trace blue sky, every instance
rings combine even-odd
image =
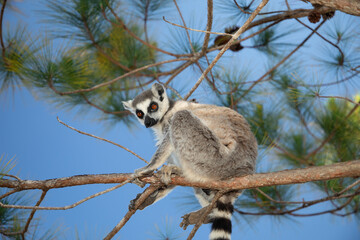
[[[130,130],[124,124],[110,125],[97,120],[99,113],[95,111],[86,114],[75,111],[66,111],[57,108],[42,99],[38,100],[35,96],[23,88],[15,92],[13,98],[0,97],[0,154],[5,154],[9,158],[16,156],[16,166],[12,172],[23,179],[44,179],[71,176],[76,174],[121,173],[131,172],[135,169],[144,166],[143,162],[127,152],[110,144],[76,133],[57,122],[57,116],[66,123],[81,130],[112,140],[131,149],[146,159],[150,159],[155,150],[152,132],[139,126]],[[77,230],[81,239],[101,239],[117,224],[126,213],[129,202],[142,190],[137,186],[127,185],[112,192],[89,201],[73,209],[64,211],[38,211],[35,217],[41,217],[42,221],[41,230],[60,227],[63,232],[58,239],[75,239]],[[329,215],[322,216],[279,221],[271,217],[263,217],[253,220],[250,225],[242,219],[234,228],[233,239],[309,239],[346,240],[359,239],[360,233],[358,222],[353,219],[336,217]],[[193,209],[194,205],[189,207],[184,206],[185,196],[189,196],[192,190],[184,188],[178,188],[169,197],[144,210],[136,213],[116,237],[120,239],[159,239],[155,224],[164,230],[166,219],[172,223],[170,227],[175,235],[180,235],[180,239],[185,239],[191,228],[184,232],[178,227],[181,216]],[[89,185],[64,189],[50,190],[42,206],[61,206],[68,205],[83,198],[114,185]],[[33,11],[39,8],[38,2],[26,1],[15,4],[25,14],[19,15],[9,11],[5,17],[5,26],[13,26],[18,22],[30,26],[34,34],[42,30],[38,25],[39,15]],[[209,232],[209,225],[203,225],[194,239],[206,239]],[[29,205],[33,205],[41,193],[28,192]],[[316,197],[310,191],[303,194],[311,199]],[[191,1],[185,1],[184,7],[190,6]],[[302,195],[297,198],[302,199]]]

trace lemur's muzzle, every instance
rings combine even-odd
[[[148,128],[154,126],[157,122],[158,121],[148,116],[146,116],[144,122],[144,123],[147,129]]]

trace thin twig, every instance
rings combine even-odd
[[[240,11],[246,14],[251,14],[252,12],[245,11],[237,2],[236,0],[233,0],[235,4],[239,9]],[[273,11],[271,12],[259,13],[259,15],[264,15],[278,13],[283,13],[287,11]],[[247,7],[250,7],[253,2],[252,0],[252,3]]]
[[[114,22],[109,19],[108,18],[103,8],[102,10],[102,14],[107,21],[113,25],[115,25],[122,28],[131,36],[146,46],[155,50],[171,56],[178,57],[190,56],[187,54],[176,54],[166,51],[155,46],[143,40],[130,30],[116,13],[110,5],[111,4],[107,4],[107,6],[119,24],[118,24]]]
[[[150,196],[153,192],[157,190],[159,186],[155,185],[151,185],[147,188],[146,188],[139,198],[137,200],[133,209],[129,210],[120,222],[114,227],[110,233],[108,233],[104,240],[109,240],[113,238],[118,232],[129,220],[135,213],[140,205],[146,200],[146,198]]]
[[[195,53],[195,50],[192,44],[189,32],[187,28],[186,24],[181,12],[179,7],[176,1],[177,0],[173,0],[174,3],[180,16],[180,17],[185,28],[187,37],[191,48],[193,53]]]
[[[278,20],[255,32],[245,37],[240,39],[233,42],[232,45],[237,44],[238,44],[255,36],[266,30],[275,25],[281,22],[283,20]],[[213,47],[207,50],[208,53],[217,50],[221,50],[223,47],[223,45],[218,46],[214,47]]]
[[[87,103],[88,104],[93,107],[107,114],[112,114],[116,115],[119,114],[126,115],[130,115],[131,113],[131,112],[127,110],[119,111],[112,111],[114,112],[108,111],[93,103],[86,97],[86,95],[82,94],[84,95],[82,95],[84,99]]]
[[[213,0],[208,0],[207,3],[207,22],[206,31],[209,32],[210,32],[212,28],[213,16]],[[203,55],[206,52],[208,45],[210,37],[210,35],[211,34],[207,33],[205,35],[203,44],[201,52]]]
[[[240,211],[242,210],[235,209],[235,211],[241,214],[250,215],[282,215],[289,214],[295,216],[302,216],[299,214],[294,214],[294,212],[307,208],[316,204],[336,199],[345,198],[352,198],[358,195],[360,195],[360,193],[358,190],[354,193],[345,195],[340,195],[340,196],[336,194],[332,196],[330,196],[316,200],[304,202],[301,202],[302,206],[292,209],[283,211],[271,212],[257,212],[259,213]],[[322,212],[321,214],[329,213],[331,211],[336,211],[340,210],[347,205],[346,203],[346,205],[335,208],[335,209]],[[316,213],[314,214],[318,214],[320,213]],[[306,215],[301,215],[304,216]]]
[[[276,200],[272,198],[267,194],[260,189],[258,188],[256,188],[257,191],[271,201],[275,203],[284,204],[303,204],[306,202],[302,201],[286,201]]]
[[[189,61],[185,63],[174,72],[170,78],[169,76],[169,78],[164,85],[167,86],[168,86],[173,79],[184,70],[188,67],[194,63],[191,61]]]
[[[189,98],[192,94],[198,87],[208,73],[222,56],[225,52],[232,44],[245,30],[261,10],[268,2],[270,0],[263,0],[252,14],[251,14],[242,27],[241,27],[234,33],[232,37],[228,42],[221,50],[211,63],[207,68],[202,74],[196,83],[186,96],[184,98],[185,100]]]
[[[313,156],[325,146],[325,144],[329,142],[333,137],[338,129],[338,128],[342,126],[341,124],[336,124],[333,129],[332,131],[327,138],[323,141],[322,142],[319,146],[306,156],[306,159],[308,159]],[[356,110],[360,105],[360,100],[349,112],[346,116],[344,120],[347,120]]]
[[[360,183],[360,179],[358,179],[358,180],[351,184],[341,191],[335,194],[337,195],[341,195],[347,191]]]
[[[0,200],[6,197],[15,193],[19,191],[19,190],[15,188],[15,189],[12,190],[0,196]]]
[[[195,235],[197,231],[203,223],[214,207],[217,201],[223,196],[226,191],[218,191],[214,197],[211,202],[207,207],[206,211],[202,214],[200,218],[196,224],[193,228],[188,237],[187,236],[187,240],[191,240]]]
[[[187,27],[171,22],[168,20],[163,16],[163,20],[167,23],[171,24],[171,25],[175,26],[189,30],[196,32],[200,32],[208,34],[221,35],[232,36],[232,34],[219,32],[214,32],[205,30],[201,30]]]
[[[360,102],[356,102],[346,97],[336,96],[323,96],[316,93],[316,97],[320,98],[324,98],[337,99],[341,99],[349,102],[356,105],[360,105]]]
[[[324,37],[320,33],[316,32],[316,36],[317,35],[325,41],[336,48],[337,48],[341,55],[341,58],[344,59],[345,59],[344,53],[343,52],[340,47]],[[312,31],[314,31],[314,29],[309,26],[298,19],[296,18],[294,19],[304,26]]]
[[[19,181],[20,181],[22,180],[18,177],[14,175],[2,173],[0,173],[0,175],[9,177],[14,178]]]
[[[257,80],[244,92],[240,98],[242,98],[249,93],[252,89],[254,87],[265,78],[265,77],[276,69],[288,59],[298,50],[307,42],[320,27],[324,24],[326,20],[325,20],[321,22],[303,41],[293,50],[279,62],[264,74]]]
[[[28,230],[30,223],[32,220],[35,214],[36,210],[37,209],[33,209],[30,214],[25,226],[22,232],[22,234],[25,234]],[[44,199],[46,195],[47,191],[48,190],[43,190],[41,195],[38,201],[35,205],[36,206],[40,206],[41,203]]]
[[[289,213],[290,215],[300,217],[305,217],[316,216],[329,213],[333,213],[341,210],[351,203],[351,202],[355,196],[360,194],[360,192],[357,192],[357,194],[353,194],[353,196],[350,196],[346,202],[340,206],[337,207],[333,209],[319,212],[307,214],[302,214],[292,213],[294,212]]]
[[[80,93],[86,92],[90,92],[96,89],[112,84],[124,78],[141,71],[152,67],[168,63],[176,62],[181,61],[191,61],[194,59],[190,58],[179,58],[177,59],[167,60],[144,66],[131,71],[124,74],[109,81],[101,83],[89,88],[76,90],[65,92],[61,92],[57,91],[58,94],[61,95],[66,95]]]
[[[132,151],[129,149],[119,144],[113,142],[109,140],[96,136],[92,134],[87,133],[70,126],[60,120],[58,116],[57,118],[58,122],[71,129],[75,131],[84,135],[92,137],[106,142],[110,143],[123,149],[127,151],[137,157],[141,160],[148,164],[149,162],[144,159],[137,154]]]
[[[4,204],[0,201],[0,207],[6,208],[25,209],[45,210],[66,210],[71,209],[91,199],[99,196],[114,190],[121,187],[130,182],[134,179],[132,178],[128,178],[130,179],[126,180],[120,184],[119,184],[115,186],[87,197],[81,200],[70,205],[65,206],[61,207],[50,207],[30,206],[22,206],[18,205]]]
[[[131,69],[117,61],[107,54],[96,41],[88,25],[87,21],[84,16],[82,20],[84,20],[83,21],[86,32],[88,35],[90,40],[94,46],[99,52],[102,55],[112,63],[117,66],[126,71],[129,72],[131,71]]]
[[[352,74],[351,75],[344,78],[343,79],[332,82],[319,84],[302,84],[300,83],[299,85],[307,87],[320,87],[329,86],[337,84],[344,82],[345,82],[351,79],[359,74],[359,72],[356,72]]]

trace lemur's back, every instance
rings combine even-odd
[[[218,161],[210,162],[204,162],[204,164],[212,164],[211,168],[212,172],[208,173],[213,177],[219,176],[220,179],[224,179],[253,173],[257,152],[257,145],[256,140],[251,132],[249,124],[246,121],[240,114],[228,108],[204,104],[191,103],[183,110],[189,110],[205,124],[216,136],[223,147],[221,150],[224,154],[223,156],[227,156],[226,159],[218,159]]]

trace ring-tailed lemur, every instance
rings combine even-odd
[[[156,135],[158,148],[148,165],[135,171],[135,177],[154,171],[170,158],[180,169],[185,178],[195,181],[204,181],[225,180],[235,177],[253,173],[257,156],[257,142],[250,129],[249,125],[241,115],[229,108],[184,101],[173,101],[169,99],[164,88],[161,84],[155,83],[151,89],[143,92],[133,99],[123,103],[125,108],[134,113],[142,124],[153,129]],[[242,191],[233,191],[225,194],[217,201],[206,222],[212,222],[211,240],[220,239],[231,239],[231,217],[233,210],[233,203]],[[212,190],[195,188],[195,194],[203,208],[210,203],[216,191]],[[160,199],[169,193],[174,187],[166,187],[160,189],[150,196],[140,208],[141,209]]]

